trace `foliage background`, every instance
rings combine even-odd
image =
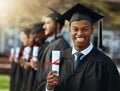
[[[9,75],[6,75],[0,74],[0,91],[8,91],[9,89],[10,79]]]
[[[120,27],[120,12],[117,11],[113,9],[113,5],[112,7],[109,3],[105,2],[110,0],[1,0],[0,1],[0,8],[1,6],[0,14],[0,19],[7,19],[7,21],[9,21],[10,26],[13,27],[17,26],[19,27],[23,27],[33,25],[34,23],[39,22],[43,19],[45,15],[49,14],[51,12],[46,8],[47,6],[51,7],[56,10],[60,12],[60,13],[64,13],[67,9],[73,6],[74,4],[79,3],[84,4],[84,5],[89,7],[94,10],[101,13],[105,16],[104,21],[104,27],[107,29],[119,29]],[[120,1],[119,4],[120,6]],[[4,9],[2,8],[5,7]],[[4,3],[2,2],[4,1]]]

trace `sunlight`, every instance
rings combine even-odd
[[[12,14],[15,10],[18,3],[16,2],[18,1],[12,0],[0,0],[0,16],[6,16]]]
[[[10,6],[10,0],[0,0],[0,15],[3,14],[1,15],[6,15],[8,10],[9,10]]]

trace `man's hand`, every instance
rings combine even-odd
[[[30,60],[30,64],[31,68],[35,68],[39,69],[39,65],[40,65],[39,61],[33,62],[35,61]]]
[[[60,79],[57,75],[57,72],[55,71],[50,71],[47,77],[47,88],[48,90],[52,90],[55,86],[60,84]]]
[[[14,57],[14,62],[18,63],[18,58]]]
[[[13,59],[10,55],[9,58],[9,62],[13,62],[14,61],[14,57]]]
[[[32,67],[30,67],[30,62],[25,61],[24,64],[24,69],[28,70]]]

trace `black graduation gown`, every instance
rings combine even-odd
[[[23,68],[23,80],[21,86],[21,90],[19,91],[25,91],[27,86],[28,78],[29,74],[29,70],[27,70]]]
[[[35,77],[37,72],[38,71],[31,68],[29,72],[27,84],[27,88],[26,86],[27,91],[32,91],[33,85],[34,85]]]
[[[35,79],[37,72],[37,70],[36,70],[32,68],[31,68],[29,72],[28,78],[27,87],[26,86],[27,91],[32,91],[33,87],[33,86],[35,83]],[[41,55],[48,44],[49,43],[46,43],[42,45],[41,44],[39,53],[38,57],[38,61],[41,61],[39,60],[41,56]]]
[[[14,68],[16,72],[14,78],[15,76],[14,80],[15,84],[14,82],[14,89],[10,89],[13,91],[21,91],[22,84],[23,80],[23,70],[24,70],[21,66],[19,62],[14,64],[17,66],[15,67]],[[20,55],[18,56],[20,56],[18,60],[19,61],[22,56],[22,52],[24,48],[23,46],[21,49]]]
[[[30,91],[34,91],[35,88],[36,88],[38,82],[39,73],[40,69],[37,70],[36,75],[34,75],[35,77],[34,77],[34,81],[32,82],[33,84],[32,84],[33,87],[30,87],[30,85],[28,86],[28,89],[32,89]],[[43,52],[44,52],[45,48],[47,47],[49,43],[48,42],[45,43],[42,46],[40,46],[40,51],[39,52],[38,60],[41,61],[41,57],[42,57]],[[30,84],[30,83],[29,83]],[[29,91],[29,90],[28,91]]]
[[[69,49],[63,53],[62,61],[60,71],[60,76],[62,80],[61,86],[56,86],[54,89],[54,91],[60,91],[59,89],[63,89],[61,91],[120,91],[118,88],[118,82],[119,76],[118,71],[115,65],[112,60],[103,53],[97,49],[95,48],[93,48],[91,52],[83,58],[81,62],[79,64],[75,72],[73,69],[74,69],[73,65],[74,61],[74,56],[71,55],[71,53],[72,49]]]
[[[18,63],[15,63],[13,60],[12,65],[10,77],[10,91],[14,91],[15,83],[16,74],[17,72],[16,73],[17,69]]]
[[[15,82],[14,91],[21,91],[21,88],[23,80],[23,69],[20,65],[19,63],[17,64],[16,73]]]
[[[35,73],[33,69],[29,69],[27,70],[23,68],[23,79],[22,86],[20,91],[27,91],[25,90],[29,91],[28,88],[30,88],[31,84],[34,84],[32,82],[30,85],[29,81],[30,83],[31,81],[34,77],[34,76],[36,73],[36,71]],[[33,49],[30,54],[31,57],[32,53]],[[29,63],[30,61],[30,57],[28,61]],[[28,83],[29,83],[29,84],[28,85]]]
[[[41,88],[44,89],[42,88],[46,85],[41,85],[44,84],[44,80],[45,81],[48,74],[51,70],[51,68],[52,70],[51,65],[45,66],[45,64],[44,66],[45,62],[52,61],[51,58],[52,54],[52,50],[58,50],[62,51],[68,49],[70,46],[67,41],[63,38],[63,36],[57,38],[56,39],[49,43],[44,52],[43,53],[42,57],[41,58],[40,68],[39,75],[37,79],[38,79],[37,85],[35,89],[32,90],[35,91],[42,91]]]

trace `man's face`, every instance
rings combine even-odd
[[[81,20],[77,21],[73,21],[70,26],[69,30],[74,44],[74,47],[77,48],[75,49],[79,51],[83,50],[89,46],[90,42],[90,38],[93,32],[93,27],[92,27],[90,22],[86,20]]]
[[[52,37],[55,35],[55,34],[56,25],[52,18],[48,17],[46,17],[44,26],[43,27],[45,35],[45,36]]]

